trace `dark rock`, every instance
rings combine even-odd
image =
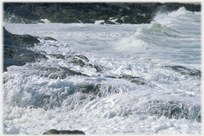
[[[70,55],[64,58],[69,61],[69,62],[74,64],[77,65],[81,66],[82,67],[86,65],[85,62],[78,57],[77,57],[74,55]]]
[[[99,93],[102,85],[101,84],[97,84],[94,88],[94,94],[97,95],[98,94],[100,98],[102,95],[103,94]]]
[[[16,15],[21,17],[27,19],[35,21],[40,19],[38,15],[30,13],[29,11],[23,8],[17,8],[16,7],[15,12]]]
[[[26,62],[20,60],[10,59],[4,59],[3,64],[4,62],[4,66],[3,71],[7,71],[7,67],[12,66],[10,65],[22,66],[26,64]]]
[[[104,22],[106,23],[104,24],[116,24],[116,23],[108,20]]]
[[[72,58],[70,62],[71,63],[73,63],[82,67],[86,65],[81,59],[76,58]]]
[[[185,74],[192,76],[197,76],[201,77],[201,71],[200,70],[192,69],[187,68],[182,66],[163,66],[169,68],[170,68],[176,71],[181,73],[183,75],[187,75]]]
[[[167,3],[163,4],[167,7],[167,10],[172,11],[179,9],[181,7],[185,7],[187,10],[192,11],[201,11],[201,5],[197,4],[193,4],[181,3]]]
[[[95,23],[95,20],[89,18],[86,18],[79,20],[83,23]]]
[[[97,72],[101,72],[103,70],[102,66],[96,64],[94,65],[86,62],[89,62],[88,58],[86,56],[82,55],[70,55],[64,58],[67,59],[69,62],[74,64],[77,65],[82,66],[80,67],[88,66],[96,69]]]
[[[100,24],[106,24],[104,22],[100,22]]]
[[[103,69],[101,65],[94,65],[93,67],[95,68],[97,72],[99,72],[103,71]]]
[[[78,92],[80,92],[88,94],[94,92],[94,85],[86,85],[82,87],[79,87],[78,90],[77,88]]]
[[[90,61],[89,60],[86,56],[82,55],[72,55],[66,56],[59,54],[46,54],[52,56],[58,59],[61,59],[66,60],[70,63],[72,63],[76,65],[78,65],[82,67],[86,66],[90,67],[95,68],[97,72],[99,72],[103,71],[103,70],[102,66],[98,65],[97,64],[93,65],[89,63],[86,63]]]
[[[78,72],[71,70],[67,69],[69,68],[64,67],[60,67],[60,69],[65,70],[63,71],[70,75],[78,75],[87,76],[87,75],[80,73],[82,72]]]
[[[97,73],[98,72],[104,71],[103,70],[102,66],[98,65],[87,64],[89,65],[87,66],[89,66],[96,69]]]
[[[34,46],[35,43],[39,43],[40,41],[37,39],[38,38],[30,35],[20,35],[12,34],[12,38],[14,39],[16,43],[18,43],[19,46],[31,46],[29,45]]]
[[[91,84],[85,85],[77,88],[77,91],[80,92],[81,92],[85,94],[93,94],[95,96],[103,97],[107,96],[107,93],[111,93],[110,87],[109,87],[105,84],[101,84],[99,83],[95,85]],[[103,86],[105,86],[106,89],[108,89],[108,92],[107,90],[103,90],[102,87]],[[114,92],[112,93],[116,93],[118,92]]]
[[[106,76],[107,78],[111,78],[116,79],[118,77],[110,76]]]
[[[33,62],[38,61],[38,60],[43,58],[46,59],[46,57],[42,54],[34,52],[30,50],[22,49],[18,49],[18,51],[13,55],[13,59],[20,60],[26,62]]]
[[[39,43],[39,39],[38,41],[37,38],[29,35],[15,35],[10,33],[4,28],[3,27],[4,31],[4,66],[3,70],[6,71],[8,66],[14,65],[21,66],[26,64],[26,62],[33,62],[38,61],[41,59],[46,59],[48,58],[44,55],[40,53],[35,52],[27,49],[26,47],[30,47],[34,45],[34,43]]]
[[[74,131],[68,130],[62,130],[50,129],[52,130],[48,130],[48,131],[43,133],[43,135],[50,135],[54,134],[55,136],[55,134],[60,135],[84,135],[86,134],[82,131],[78,130],[72,130]]]
[[[106,24],[113,23],[108,21],[109,17],[114,17],[118,19],[117,22],[120,23],[129,23],[133,24],[144,23],[150,23],[156,10],[161,6],[165,6],[166,10],[173,11],[179,9],[180,7],[184,7],[188,10],[193,11],[201,11],[201,4],[174,3],[158,3],[154,2],[150,3],[112,3],[110,2],[106,3],[98,2],[100,3],[93,2],[95,3],[75,3],[71,2],[67,3],[14,3],[4,2],[3,6],[4,8],[4,20],[7,16],[7,14],[14,14],[17,16],[16,20],[22,20],[26,23],[33,23],[45,18],[46,18],[52,22],[61,23],[81,23],[79,22],[88,23],[93,23],[97,20],[105,20]],[[124,16],[124,20],[120,19]]]
[[[85,76],[89,77],[89,76],[80,72],[77,72],[73,70],[71,70],[65,67],[52,67],[48,66],[50,67],[37,66],[33,65],[32,68],[36,70],[37,70],[39,71],[34,73],[41,75],[39,76],[44,77],[48,77],[52,79],[58,79],[56,78],[63,79],[64,79],[68,77],[69,76],[74,76],[76,75],[81,76]]]
[[[78,57],[88,62],[89,62],[88,58],[86,56],[82,55],[75,55]]]
[[[42,39],[47,40],[57,41],[57,40],[51,37],[45,37]]]
[[[125,22],[119,18],[119,19],[116,20],[117,23],[121,23],[121,24]]]
[[[140,77],[133,76],[129,75],[126,75],[118,77],[120,79],[125,79],[133,83],[136,83],[138,85],[144,85],[145,83],[144,79]]]
[[[144,15],[146,16],[140,15],[129,15],[131,16],[124,17],[123,23],[137,24],[148,23],[152,21],[151,16],[149,15]]]
[[[81,61],[81,62],[84,66],[85,63],[81,60],[82,58],[85,62],[89,62],[88,58],[86,56],[82,55],[73,55],[65,56],[61,54],[46,54],[52,56],[58,59],[68,60],[72,63],[77,63],[75,64],[79,63],[79,64],[81,63],[77,61]]]
[[[83,55],[70,55],[66,57],[66,59],[73,58],[77,58],[80,59],[78,58],[82,59],[87,62],[89,61],[87,57]]]
[[[12,34],[8,32],[5,28],[4,26],[3,28],[4,42],[4,48],[6,46],[10,47],[8,46],[16,45],[15,41],[12,37]]]
[[[61,54],[47,54],[54,57],[58,59],[62,59],[65,60],[65,56]]]

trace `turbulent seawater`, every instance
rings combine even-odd
[[[3,25],[8,31],[14,34],[28,34],[39,37],[40,43],[28,49],[46,54],[49,60],[43,60],[33,63],[28,63],[23,66],[12,66],[8,67],[8,71],[4,72],[3,97],[3,115],[4,133],[9,134],[41,134],[49,129],[68,130],[81,130],[88,134],[201,134],[201,77],[184,73],[166,66],[181,66],[193,70],[201,70],[201,12],[191,12],[182,7],[178,10],[173,12],[158,12],[150,24],[124,24],[118,25],[82,24],[44,23],[32,24],[20,24],[10,23],[5,21]],[[72,56],[77,56],[87,65],[78,65],[60,57],[54,57],[54,54],[60,54],[65,57]],[[82,73],[87,76],[80,75],[68,76],[63,78],[63,73],[59,73],[62,67]],[[100,91],[100,96],[93,92],[85,93],[86,89],[92,89]],[[130,77],[140,77],[142,84],[132,81]],[[40,37],[47,37],[49,36],[59,40],[57,41],[44,40]],[[52,79],[54,73],[57,78]],[[100,69],[98,70],[92,66],[96,66]]]

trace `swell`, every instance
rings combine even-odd
[[[176,11],[172,12],[158,12],[155,16],[153,21],[148,25],[142,25],[136,29],[136,33],[125,37],[115,44],[115,50],[123,52],[131,53],[133,55],[138,55],[138,57],[146,57],[162,59],[169,60],[176,62],[188,64],[200,64],[201,57],[201,46],[200,41],[201,39],[200,34],[201,36],[200,17],[199,12],[191,12],[182,7]]]
[[[180,41],[187,39],[192,38],[194,34],[191,34],[194,29],[198,30],[196,29],[199,27],[197,27],[200,23],[195,21],[197,21],[197,19],[192,17],[195,16],[193,15],[197,16],[196,11],[195,13],[193,12],[188,11],[183,7],[182,7],[176,11],[172,12],[161,13],[163,12],[159,11],[158,11],[154,18],[154,19],[147,28],[139,28],[136,33],[136,39],[140,39],[148,43],[152,43],[155,45],[162,45],[162,42],[165,42],[165,44],[170,45],[171,41],[175,41],[175,45],[177,40],[182,40]],[[184,27],[188,28],[190,33],[183,31]],[[191,22],[186,23],[187,20],[190,20]],[[167,42],[161,40],[163,39],[167,40],[165,41]],[[192,24],[195,23],[196,22],[196,24]]]

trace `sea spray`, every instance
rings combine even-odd
[[[130,24],[114,25],[86,24],[63,24],[57,23],[37,24],[14,24],[4,23],[5,28],[11,33],[20,34],[28,34],[39,37],[40,43],[26,49],[42,53],[49,59],[36,62],[28,63],[22,66],[12,66],[8,67],[8,71],[4,73],[3,96],[3,111],[4,133],[13,134],[41,134],[49,129],[68,130],[80,129],[87,134],[193,134],[201,134],[201,74],[196,75],[188,74],[186,70],[192,71],[201,70],[200,59],[201,59],[200,52],[201,48],[200,39],[200,13],[186,11],[183,7],[178,10],[173,12],[165,13],[161,19],[160,15],[164,13],[158,13],[150,24],[140,24],[134,25]],[[42,39],[49,36],[56,39],[57,41]],[[185,24],[185,19],[190,20],[191,18],[191,23]],[[183,69],[179,70],[175,69],[176,66]]]

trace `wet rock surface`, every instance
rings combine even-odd
[[[82,131],[78,130],[72,130],[74,131],[68,130],[62,130],[50,129],[52,130],[48,130],[48,131],[43,133],[43,135],[57,135],[55,134],[60,135],[84,135],[86,134]]]
[[[169,68],[174,70],[182,74],[183,75],[187,75],[185,74],[192,76],[197,76],[201,77],[201,71],[196,69],[191,69],[181,66],[164,66],[165,68]]]
[[[44,55],[40,53],[32,51],[27,49],[27,47],[31,47],[34,46],[35,43],[39,43],[39,40],[35,37],[28,35],[17,35],[9,33],[5,28],[3,28],[4,40],[4,57],[3,55],[4,61],[4,66],[3,70],[6,71],[7,71],[7,67],[13,65],[21,66],[26,64],[26,62],[31,62],[40,61],[40,59],[46,59],[48,58]]]
[[[7,17],[6,13],[12,14],[16,14],[18,23],[20,19],[25,23],[35,23],[40,22],[40,19],[47,19],[52,22],[59,23],[93,23],[97,20],[104,20],[104,24],[116,24],[114,22],[110,21],[110,17],[115,17],[117,23],[128,23],[133,24],[150,23],[155,13],[158,8],[163,7],[169,11],[173,11],[179,9],[180,7],[184,7],[188,10],[193,11],[201,11],[201,4],[173,3],[158,3],[154,2],[150,3],[115,3],[108,2],[106,3],[101,2],[77,3],[73,2],[73,3],[57,3],[3,3],[5,18]]]
[[[52,79],[64,79],[68,77],[68,76],[72,76],[76,75],[81,76],[85,76],[89,77],[89,76],[80,72],[75,71],[65,67],[54,67],[50,66],[46,67],[42,66],[43,67],[39,66],[32,66],[33,69],[37,70],[40,77],[48,77]]]
[[[57,41],[57,40],[51,37],[43,37],[44,41],[45,40]]]
[[[94,84],[89,84],[82,86],[78,87],[77,90],[77,91],[82,93],[85,94],[90,94],[92,95],[92,99],[95,99],[97,97],[105,97],[111,94],[115,94],[120,92],[119,91],[116,87],[115,89],[114,86],[104,83],[98,83]]]
[[[144,85],[145,84],[145,80],[143,78],[135,76],[128,75],[124,75],[124,76],[117,77],[120,79],[125,79],[133,83],[135,83],[139,85]]]
[[[83,67],[90,67],[96,69],[97,72],[99,72],[103,71],[103,67],[101,65],[97,64],[93,64],[89,63],[89,60],[86,56],[82,55],[73,55],[65,56],[61,54],[47,54],[58,59],[60,59],[67,60],[68,62],[73,64],[76,65]]]
[[[18,45],[18,46],[25,47],[34,46],[35,43],[39,43],[40,41],[37,39],[38,38],[30,35],[20,35],[12,34],[12,37]]]

